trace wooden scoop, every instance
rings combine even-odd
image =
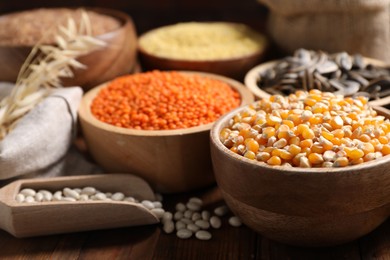
[[[109,200],[103,201],[79,201],[73,202],[61,201],[39,202],[29,203],[21,202],[17,202],[15,198],[21,189],[26,188],[31,188],[35,190],[44,189],[53,192],[67,187],[74,188],[82,188],[87,186],[91,186],[103,192],[122,192],[127,196],[131,196],[139,200],[155,200],[154,193],[148,184],[140,178],[129,174],[106,174],[102,175],[92,175],[19,180],[11,183],[0,189],[0,228],[8,232],[16,237],[26,237],[91,230],[143,225],[159,223],[159,219],[147,209],[139,204],[125,201],[113,201]]]

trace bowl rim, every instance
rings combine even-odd
[[[269,46],[269,41],[265,34],[258,31],[254,29],[250,26],[246,24],[237,22],[221,21],[196,21],[196,23],[220,23],[238,25],[244,25],[257,34],[263,39],[263,46],[258,50],[252,53],[244,55],[229,58],[211,59],[183,59],[173,58],[158,56],[147,51],[141,44],[141,39],[154,32],[162,29],[166,27],[173,26],[179,23],[174,23],[154,28],[143,33],[139,36],[138,41],[137,48],[139,52],[143,55],[156,59],[167,62],[188,63],[198,64],[228,62],[235,62],[243,60],[248,59],[254,58],[262,56]],[[191,23],[189,22],[180,22],[183,23]]]
[[[211,145],[213,145],[220,151],[233,160],[237,160],[244,164],[257,167],[260,169],[264,169],[276,171],[280,172],[280,174],[291,175],[313,174],[324,174],[333,175],[339,173],[344,175],[348,173],[353,174],[357,173],[353,171],[357,169],[361,171],[365,169],[370,168],[384,164],[390,164],[390,155],[384,156],[378,159],[366,162],[360,164],[341,167],[328,168],[318,167],[305,168],[301,167],[276,166],[272,166],[260,161],[255,160],[251,160],[235,153],[231,151],[226,147],[222,143],[219,138],[219,134],[223,127],[227,125],[228,121],[236,114],[242,110],[246,109],[249,105],[245,105],[237,108],[227,113],[222,116],[216,121],[211,129],[210,134]],[[385,114],[387,118],[390,118],[390,110],[382,107],[372,107],[381,114]]]
[[[119,27],[115,28],[114,30],[108,31],[102,34],[96,35],[93,37],[104,40],[105,38],[109,37],[114,34],[121,30],[129,24],[134,27],[134,23],[130,15],[122,11],[116,9],[100,7],[73,7],[59,6],[57,7],[40,7],[24,10],[15,11],[2,14],[0,18],[3,18],[9,15],[41,9],[67,9],[74,10],[83,9],[87,11],[91,11],[114,18],[119,22]],[[31,48],[35,46],[35,44],[31,45],[22,44],[14,45],[5,44],[3,45],[0,44],[0,48]],[[55,44],[53,43],[47,43],[50,44]]]
[[[108,81],[93,88],[84,95],[80,103],[78,114],[81,120],[84,120],[95,127],[107,131],[124,135],[145,136],[171,136],[184,135],[204,132],[209,131],[215,122],[216,121],[210,123],[194,127],[170,130],[139,130],[120,127],[103,122],[97,119],[91,112],[90,107],[93,100],[100,90],[108,85],[112,81]],[[253,94],[241,83],[233,79],[223,76],[211,73],[192,71],[187,71],[175,70],[175,72],[191,75],[197,75],[219,80],[226,83],[240,94],[241,100],[239,107],[243,106],[250,103],[254,100]]]

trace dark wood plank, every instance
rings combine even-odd
[[[352,260],[360,260],[359,246],[357,241],[342,245],[333,247],[315,248],[307,248],[295,247],[282,244],[260,237],[258,241],[258,252],[257,254],[259,259],[269,260],[267,259],[277,260],[292,259],[303,260],[307,259],[308,260],[314,259],[319,260],[326,260],[330,259],[335,260],[341,259]]]
[[[390,218],[388,221],[383,224],[375,230],[366,236],[360,239],[360,243],[362,258],[364,260],[390,260]]]

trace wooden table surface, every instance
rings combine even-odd
[[[21,239],[15,238],[4,231],[0,231],[0,259],[64,259],[68,260],[75,259],[156,259],[200,259],[204,260],[213,259],[335,259],[359,260],[372,259],[390,259],[390,219],[374,231],[358,240],[340,246],[324,248],[302,248],[285,245],[268,240],[244,226],[238,228],[232,227],[227,223],[228,217],[224,217],[221,229],[211,230],[213,237],[208,241],[202,241],[192,238],[183,241],[172,234],[165,234],[159,225],[135,227],[127,227],[116,229],[85,232]],[[171,195],[164,196],[164,208],[173,211],[176,202],[186,202],[191,195],[201,197],[205,203],[205,209],[212,210],[223,203],[217,187],[211,187],[204,190],[187,194]]]

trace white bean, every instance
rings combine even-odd
[[[220,228],[222,224],[220,218],[217,216],[213,216],[210,218],[210,222],[211,228],[212,226],[215,230],[216,229]]]
[[[202,229],[208,229],[210,226],[209,222],[208,222],[204,220],[200,219],[196,221],[195,220],[195,225],[196,225]]]
[[[35,196],[36,192],[35,190],[28,188],[24,188],[26,189],[23,189],[19,192],[25,196]]]
[[[53,195],[50,191],[44,190],[39,190],[38,193],[41,193],[43,196],[43,201],[51,201],[53,197]]]
[[[193,203],[195,203],[201,206],[203,205],[203,202],[200,198],[196,197],[191,197],[188,202]]]
[[[73,190],[76,192],[80,194],[82,190],[79,188],[74,188]]]
[[[150,210],[154,208],[154,206],[153,202],[152,202],[148,200],[143,200],[141,203],[144,207]]]
[[[175,227],[177,231],[178,230],[185,229],[186,228],[186,224],[184,223],[185,222],[179,221],[175,223]]]
[[[179,230],[178,230],[176,234],[177,236],[178,237],[182,239],[187,239],[191,237],[193,233],[191,233],[193,232],[187,229],[181,229]]]
[[[153,208],[155,209],[151,209],[152,214],[153,213],[160,219],[162,218],[165,212],[162,208]]]
[[[61,201],[62,197],[62,191],[56,191],[53,195],[53,200],[56,201]]]
[[[174,223],[173,221],[169,220],[165,222],[163,226],[163,228],[164,232],[168,234],[173,232],[175,228]]]
[[[80,201],[86,201],[90,200],[89,196],[86,194],[81,194],[79,198]]]
[[[61,201],[75,202],[77,200],[75,198],[71,197],[62,197]]]
[[[177,211],[176,213],[175,211],[174,217],[173,215],[174,220],[179,220],[183,218],[183,212]]]
[[[236,216],[231,216],[233,217],[230,217],[228,221],[230,225],[234,227],[238,227],[242,225],[242,223],[240,218]]]
[[[89,196],[91,196],[95,194],[96,194],[96,189],[93,187],[84,187],[81,192],[81,194],[85,194]]]
[[[221,217],[227,214],[229,209],[228,208],[228,207],[224,205],[216,208],[215,208],[214,212],[217,216]]]
[[[200,240],[210,240],[212,237],[211,233],[207,231],[203,230],[199,230],[201,231],[197,231],[195,234],[195,237],[199,239]]]
[[[158,201],[153,201],[154,208],[162,208],[162,203]]]
[[[106,192],[105,194],[107,199],[111,199],[111,198],[113,194],[110,192]]]
[[[75,200],[79,199],[80,196],[81,195],[72,189],[68,188],[64,188],[63,191],[64,196],[74,198]]]
[[[16,195],[16,201],[19,202],[24,202],[25,198],[25,195],[24,195],[20,193]]]
[[[30,203],[36,202],[35,201],[35,200],[33,196],[26,196],[25,201],[25,202]]]
[[[194,212],[196,213],[193,213],[191,220],[194,221],[198,220],[202,218],[200,213],[198,212]]]
[[[203,210],[205,211],[202,211],[201,215],[203,220],[209,221],[210,219],[210,215],[211,215],[209,211]]]
[[[164,212],[164,214],[162,218],[162,221],[163,223],[167,221],[171,221],[173,218],[173,214],[170,212]]]
[[[190,224],[188,224],[186,228],[191,231],[194,232],[196,232],[201,229],[196,225],[192,223]]]
[[[127,197],[123,199],[125,200],[123,201],[132,202],[136,202],[136,200],[132,197]]]
[[[192,215],[193,215],[193,211],[191,210],[186,210],[184,213],[184,217],[190,219],[191,219]]]
[[[201,205],[197,203],[192,202],[188,202],[186,205],[186,207],[190,210],[195,211],[199,211],[201,209]]]
[[[117,193],[114,193],[111,197],[112,200],[117,201],[122,201],[125,197],[125,195],[124,194],[120,192],[115,192]]]
[[[192,220],[185,218],[181,218],[183,219],[179,220],[186,224],[190,224],[194,222]]]
[[[106,200],[107,198],[105,194],[106,193],[103,193],[99,192],[92,196],[92,199],[97,200]]]
[[[40,202],[43,200],[43,194],[38,192],[39,193],[36,193],[34,197],[35,197],[35,201]]]
[[[183,212],[187,209],[185,205],[182,203],[177,203],[175,207],[176,211]]]

